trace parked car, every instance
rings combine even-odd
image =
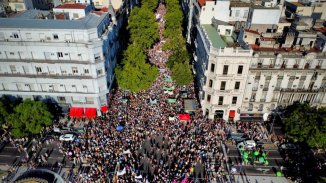
[[[61,135],[59,138],[60,141],[73,141],[75,139],[75,135],[73,134],[63,134],[65,135]]]
[[[284,153],[297,154],[299,153],[299,149],[298,146],[294,145],[296,144],[290,143],[282,143],[284,144],[280,144],[278,148],[279,148],[280,153]]]
[[[244,147],[246,149],[252,149],[257,146],[256,142],[253,140],[246,140],[237,144],[237,148],[238,150],[242,147]]]

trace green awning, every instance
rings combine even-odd
[[[172,86],[173,87],[163,86],[163,89],[166,90],[170,91],[174,90],[174,87]]]
[[[176,99],[173,99],[171,98],[166,100],[168,100],[168,103],[176,103]]]

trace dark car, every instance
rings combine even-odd
[[[299,154],[300,152],[299,147],[292,143],[283,143],[281,144],[280,144],[278,148],[279,148],[280,153],[293,154]]]

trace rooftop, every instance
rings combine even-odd
[[[84,9],[88,6],[87,5],[81,4],[64,4],[60,5],[54,8],[63,9]]]
[[[203,24],[202,26],[207,34],[208,35],[208,39],[209,39],[213,47],[218,49],[221,48],[225,48],[227,45],[226,44],[221,37],[217,31],[212,25],[208,24]]]
[[[40,13],[43,13],[44,16],[45,12],[49,11],[30,10],[26,10],[26,11],[16,16],[8,18],[0,18],[0,28],[15,28],[20,29],[18,28],[43,29],[86,29],[97,28],[98,24],[107,16],[107,13],[102,13],[102,15],[98,15],[93,13],[88,14],[86,17],[76,20],[65,20],[45,19],[48,17],[39,17]]]
[[[230,7],[250,7],[251,5],[252,4],[244,2],[238,1],[231,1],[230,3]]]

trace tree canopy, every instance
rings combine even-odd
[[[137,44],[144,51],[151,47],[158,39],[159,37],[159,29],[158,24],[155,19],[154,13],[147,8],[143,8],[135,7],[132,11],[130,16],[129,19],[128,28],[131,34],[131,38],[132,44]]]
[[[142,7],[150,10],[153,11],[157,8],[158,4],[158,1],[156,0],[142,0],[141,5],[142,3]]]
[[[14,112],[8,116],[7,120],[7,124],[12,128],[11,132],[14,137],[21,137],[25,136],[29,134],[37,134],[41,131],[43,126],[46,126],[51,124],[53,119],[53,115],[48,111],[47,106],[43,102],[37,101],[33,101],[29,99],[27,99],[18,105],[14,108]]]
[[[129,90],[133,92],[138,92],[149,88],[158,75],[158,70],[154,67],[147,63],[146,62],[146,56],[142,50],[137,46],[134,44],[128,46],[127,50],[125,51],[123,60],[121,65],[116,68],[115,71],[118,84],[120,88],[125,90]]]
[[[176,84],[181,85],[187,85],[192,82],[192,77],[191,68],[189,64],[187,63],[175,63],[172,70],[172,79],[175,80]]]
[[[166,0],[167,12],[165,16],[166,23],[165,24],[164,36],[166,37],[166,42],[163,47],[163,50],[170,50],[172,53],[168,60],[167,65],[172,71],[172,77],[176,82],[177,85],[186,85],[191,83],[193,79],[191,70],[190,61],[190,57],[188,51],[186,47],[186,42],[182,34],[183,28],[182,29],[183,15],[180,5],[179,6],[179,1],[175,0]]]
[[[300,142],[304,142],[308,144],[308,145],[312,147],[325,148],[326,146],[326,108],[318,108],[312,107],[307,103],[295,103],[292,105],[287,107],[286,111],[287,111],[286,117],[284,121],[285,129],[289,136],[291,138],[296,141]]]

